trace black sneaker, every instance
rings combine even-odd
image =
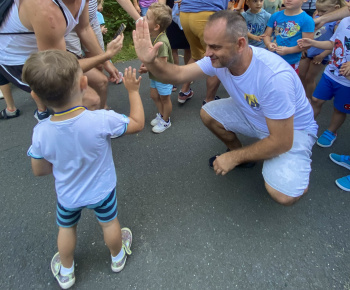
[[[219,96],[215,96],[214,100],[218,100],[221,99]],[[202,105],[205,105],[207,103],[204,99]]]
[[[256,162],[244,162],[246,163],[242,163],[236,166],[235,168],[251,168],[255,166]],[[216,154],[215,156],[214,156],[210,158],[209,159],[209,167],[213,169],[213,163],[215,160],[217,156]],[[230,150],[231,149],[227,149],[226,152],[229,152]]]
[[[37,108],[34,112],[34,118],[36,118],[38,122],[39,122],[47,118],[51,115],[51,113],[48,108],[43,112],[39,112]]]

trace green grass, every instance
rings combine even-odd
[[[115,56],[112,58],[112,62],[114,63],[118,62],[122,62],[134,59],[137,59],[137,56],[134,47],[133,43],[132,36],[131,32],[127,31],[124,35],[123,47],[121,51]]]

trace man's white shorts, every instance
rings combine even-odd
[[[290,151],[264,161],[262,172],[265,182],[273,188],[286,195],[293,197],[297,197],[303,194],[309,183],[309,178],[311,170],[311,150],[317,139],[316,135],[305,130],[295,130],[294,133],[293,145]],[[266,138],[269,134],[258,129],[253,125],[249,121],[237,107],[231,98],[227,98],[210,102],[202,107],[211,117],[223,125],[226,130],[247,136],[260,139]]]

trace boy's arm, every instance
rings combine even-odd
[[[265,36],[263,40],[267,49],[271,51],[275,51],[277,47],[277,44],[272,42],[271,43],[272,27],[267,26],[264,35],[265,33]]]
[[[285,55],[289,54],[298,53],[304,50],[306,48],[301,48],[297,43],[297,45],[292,47],[278,46],[276,50],[277,54],[281,55]],[[309,39],[311,39],[312,40],[314,36],[314,33],[312,32],[303,32],[302,34],[302,38]]]
[[[333,44],[335,44],[331,41],[317,41],[313,39],[305,38],[303,38],[298,40],[298,46],[302,49],[307,49],[311,47],[314,47],[325,50],[332,50],[333,48]]]
[[[36,176],[43,176],[48,175],[52,173],[52,164],[46,160],[44,159],[39,159],[31,158],[31,162],[33,173]]]
[[[248,38],[259,42],[263,40],[264,35],[262,35],[258,36],[253,34],[249,32],[248,33]]]
[[[140,96],[139,91],[141,76],[136,80],[136,70],[130,67],[125,69],[123,80],[123,82],[129,94],[130,109],[129,122],[127,127],[126,134],[130,134],[139,132],[144,128],[145,120],[143,105]]]

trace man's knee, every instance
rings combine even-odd
[[[95,110],[100,108],[100,98],[96,91],[94,90],[90,87],[89,86],[85,93],[83,99],[83,105],[88,108],[87,109],[91,110]]]
[[[214,120],[203,108],[200,111],[200,116],[202,121],[204,125],[208,127]]]
[[[273,200],[274,200],[278,203],[285,206],[290,206],[297,202],[301,197],[302,195],[297,197],[294,197],[286,195],[280,192],[269,185],[265,182],[265,187],[267,191]],[[303,193],[303,195],[306,193],[308,189],[309,188],[306,188]]]
[[[87,72],[86,75],[88,78],[88,80],[89,86],[93,87],[95,90],[101,88],[99,89],[107,87],[108,83],[108,79],[106,75],[98,69],[94,68]]]

